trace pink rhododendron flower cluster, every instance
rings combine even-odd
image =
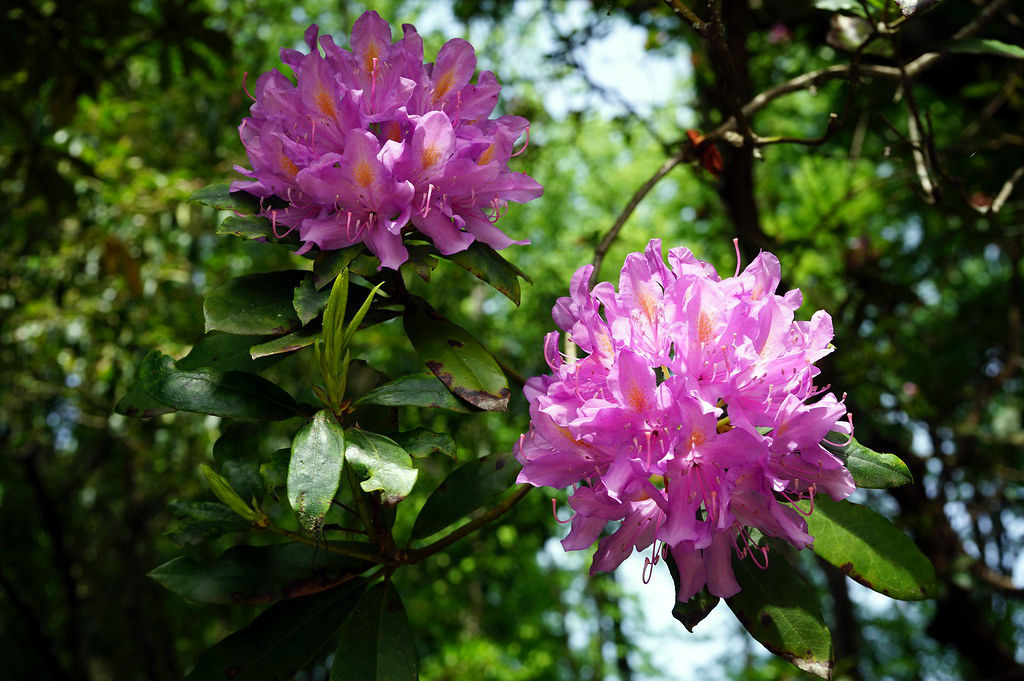
[[[523,437],[517,457],[524,466],[518,481],[561,488],[573,486],[571,531],[562,543],[566,550],[586,549],[597,540],[609,522],[618,521],[618,528],[600,539],[591,571],[612,571],[634,550],[652,549],[652,556],[645,561],[645,579],[664,551],[669,549],[680,571],[679,600],[688,600],[706,584],[712,594],[727,598],[739,590],[731,565],[732,549],[764,566],[768,551],[754,547],[748,527],[805,549],[813,542],[801,513],[785,503],[823,492],[840,501],[854,490],[853,479],[841,461],[820,445],[830,431],[852,437],[845,407],[833,394],[814,388],[815,361],[832,351],[831,316],[820,310],[807,321],[793,320],[802,298],[798,289],[777,296],[781,266],[774,255],[762,252],[741,274],[724,279],[685,248],[671,249],[665,265],[660,240],[651,240],[644,253],[631,253],[624,262],[617,289],[607,281],[587,290],[592,267],[579,268],[571,282],[571,296],[559,299],[552,312],[555,322],[587,356],[569,361],[560,354],[558,331],[546,336],[545,355],[552,374],[529,379],[525,391],[530,404],[531,430]]]
[[[310,54],[284,48],[280,58],[297,75],[294,83],[276,69],[262,74],[256,84],[251,114],[238,128],[253,170],[235,167],[250,180],[234,182],[231,190],[243,190],[263,198],[275,196],[288,201],[285,208],[264,207],[262,214],[279,227],[298,230],[304,248],[335,249],[363,242],[378,256],[383,267],[396,268],[409,257],[401,236],[415,227],[444,255],[464,250],[476,239],[496,249],[528,242],[512,240],[494,225],[510,201],[525,202],[541,196],[542,187],[527,175],[508,170],[515,142],[528,131],[528,121],[518,116],[489,117],[497,103],[500,88],[492,72],[480,72],[475,84],[470,84],[476,65],[475,49],[465,40],[452,39],[441,48],[434,63],[423,64],[423,42],[412,25],[403,25],[404,37],[392,44],[390,25],[372,10],[362,15],[353,26],[350,50],[344,49],[313,25],[304,34]]]

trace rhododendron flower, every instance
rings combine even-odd
[[[685,248],[670,249],[666,266],[659,240],[652,240],[644,252],[627,255],[617,289],[607,281],[588,289],[592,266],[581,267],[573,276],[569,296],[558,300],[553,310],[554,321],[586,356],[568,361],[559,352],[559,332],[547,335],[544,353],[552,373],[527,380],[525,392],[530,404],[531,430],[522,438],[517,458],[524,465],[518,482],[570,488],[571,530],[562,543],[566,550],[586,549],[599,540],[591,571],[612,571],[634,550],[652,549],[645,563],[645,580],[665,551],[670,551],[680,571],[679,600],[688,600],[706,585],[713,595],[729,598],[739,590],[731,565],[733,550],[763,567],[769,555],[751,542],[750,527],[802,549],[813,544],[802,512],[789,503],[825,492],[838,502],[854,490],[853,478],[840,460],[820,445],[828,433],[852,437],[852,424],[840,399],[815,387],[816,361],[833,350],[830,315],[819,310],[806,322],[793,317],[802,300],[798,289],[779,296],[780,264],[774,255],[762,252],[743,272],[725,279]],[[600,536],[612,521],[618,524],[612,533]]]
[[[525,202],[541,196],[542,187],[530,177],[507,167],[516,143],[528,131],[529,123],[518,115],[489,118],[498,101],[499,86],[492,72],[482,72],[471,85],[477,59],[470,43],[460,39],[449,40],[440,50],[434,63],[423,64],[423,42],[412,25],[403,25],[404,37],[392,44],[390,25],[374,11],[365,12],[353,26],[350,51],[338,46],[329,35],[318,38],[318,27],[312,24],[304,35],[310,54],[284,49],[280,57],[295,75],[295,83],[277,70],[262,73],[256,84],[250,116],[238,128],[252,168],[235,167],[249,180],[233,182],[231,190],[243,190],[265,199],[275,196],[288,202],[285,208],[264,207],[261,214],[272,221],[275,230],[298,230],[304,252],[315,246],[325,251],[364,242],[378,257],[383,267],[396,268],[409,258],[402,236],[416,229],[444,255],[464,250],[476,239],[496,249],[529,242],[512,240],[494,225],[510,201]]]

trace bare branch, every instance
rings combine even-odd
[[[1002,208],[1012,193],[1015,186],[1024,176],[1024,164],[1015,170],[1003,185],[992,203],[985,209],[980,212],[987,214],[998,213]]]
[[[640,203],[659,181],[678,165],[686,161],[691,157],[691,152],[696,148],[686,141],[681,149],[663,163],[651,177],[635,192],[623,210],[616,219],[613,225],[606,233],[595,250],[594,258],[592,262],[593,266],[589,284],[593,285],[606,255],[624,225]]]
[[[707,24],[680,0],[662,0],[668,7],[697,33],[702,37],[706,37],[705,34],[707,30]]]

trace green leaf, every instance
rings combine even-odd
[[[300,524],[307,532],[314,533],[320,527],[338,489],[346,450],[345,433],[331,412],[325,409],[317,412],[313,419],[297,433],[293,441],[287,479],[287,493],[289,502],[296,513]]]
[[[244,500],[260,499],[263,495],[264,488],[259,471],[258,451],[259,447],[259,427],[253,422],[235,422],[227,425],[213,447],[213,456],[223,474],[232,486]]]
[[[205,464],[200,464],[200,470],[214,494],[226,505],[239,516],[253,524],[257,524],[262,520],[259,513],[240,497],[230,484],[227,479]]]
[[[420,358],[451,392],[475,406],[488,411],[507,411],[510,392],[505,375],[489,352],[464,329],[446,319],[434,310],[423,300],[418,298],[406,306],[404,318],[405,331]]]
[[[230,635],[204,653],[187,679],[191,681],[283,681],[290,679],[332,640],[352,610],[361,594],[361,580],[352,580],[337,587],[316,594],[283,601],[269,607],[246,627]]]
[[[432,249],[421,245],[409,245],[407,248],[409,255],[409,259],[401,266],[411,270],[425,282],[429,282],[432,271],[438,266],[438,259],[431,254]]]
[[[693,633],[695,627],[709,615],[720,602],[720,597],[710,594],[706,586],[687,601],[675,601],[672,611],[673,617],[682,623],[689,633]],[[666,552],[664,558],[669,568],[674,584],[674,593],[678,593],[680,585],[680,576],[678,567],[671,553]]]
[[[340,642],[336,651],[330,681],[413,681],[417,679],[417,657],[407,616],[398,592],[390,581],[375,584],[361,598],[341,628]]]
[[[399,502],[410,493],[415,483],[418,472],[413,466],[411,457],[394,441],[384,436],[356,428],[348,428],[346,432],[346,449],[345,456],[353,470],[362,481],[360,485],[365,492],[381,491],[383,503],[391,505]]]
[[[475,410],[454,396],[437,377],[432,374],[421,373],[404,376],[373,389],[354,400],[354,406],[369,405],[398,406],[439,407],[453,411],[467,413]]]
[[[148,418],[162,414],[173,412],[173,408],[168,407],[155,400],[144,391],[137,381],[131,385],[126,393],[116,404],[114,408],[115,413],[131,417]]]
[[[331,251],[323,251],[317,254],[314,260],[313,271],[313,279],[317,290],[321,289],[336,278],[353,260],[363,252],[364,248],[361,243],[344,248]]]
[[[413,457],[424,457],[436,454],[441,454],[456,460],[456,446],[451,436],[446,433],[438,433],[425,428],[418,428],[414,430],[397,433],[393,436],[394,441]]]
[[[726,601],[748,632],[768,650],[807,672],[826,679],[830,678],[834,665],[830,632],[824,622],[814,589],[805,582],[783,556],[772,552],[768,557],[767,567],[762,570],[754,565],[749,557],[743,560],[734,555],[732,565],[741,590]],[[757,546],[764,546],[762,537]],[[758,561],[764,561],[758,552]]]
[[[317,291],[311,274],[302,279],[301,284],[295,288],[293,296],[293,306],[301,324],[305,325],[318,316],[326,307],[330,291]]]
[[[293,292],[307,273],[300,271],[282,271],[244,275],[231,280],[208,294],[204,302],[204,312],[207,331],[218,330],[233,334],[248,335],[280,335],[299,329],[300,323],[293,306]]]
[[[263,481],[264,487],[275,499],[279,499],[277,489],[286,486],[287,482],[288,469],[291,456],[291,452],[290,448],[282,448],[273,453],[269,462],[262,463],[259,468],[260,475]]]
[[[239,216],[232,215],[225,218],[218,227],[216,233],[222,236],[235,236],[247,240],[256,240],[261,239],[273,242],[288,244],[298,244],[299,240],[295,233],[283,227],[278,226],[278,232],[282,236],[276,236],[273,224],[269,219],[255,215]]]
[[[241,519],[225,504],[214,502],[191,502],[173,501],[168,506],[171,513],[178,519],[191,521],[184,523],[174,530],[165,534],[177,544],[183,546],[190,546],[231,533],[248,530],[252,526]]]
[[[496,453],[468,462],[451,473],[428,498],[415,521],[411,535],[411,539],[422,539],[442,530],[477,510],[495,502],[514,484],[520,468],[511,454]]]
[[[853,14],[864,17],[864,10],[860,3],[855,0],[815,0],[814,6],[819,9],[832,12],[843,12]]]
[[[276,359],[255,362],[249,355],[248,346],[253,342],[251,337],[226,334],[216,332],[207,335],[198,341],[186,356],[175,363],[181,369],[194,369],[204,367],[216,368],[222,371],[249,371],[255,373],[277,361]],[[137,377],[136,380],[115,406],[114,412],[128,416],[146,418],[174,411],[174,409],[160,403],[148,395],[142,387]]]
[[[912,474],[906,464],[898,457],[892,454],[875,452],[853,439],[845,446],[834,445],[830,440],[841,440],[847,437],[831,431],[822,445],[827,450],[841,459],[850,471],[856,485],[861,488],[878,489],[895,487],[913,482]]]
[[[230,183],[223,184],[215,184],[200,188],[192,193],[188,200],[220,210],[228,210],[241,213],[252,214],[258,213],[260,209],[260,199],[244,191],[230,192]]]
[[[189,371],[179,369],[172,358],[157,351],[152,351],[144,358],[140,370],[140,384],[149,396],[162,404],[177,410],[234,418],[279,420],[298,415],[298,405],[286,391],[259,375],[235,371],[221,371],[205,368]]]
[[[293,352],[302,348],[310,346],[317,342],[321,337],[321,329],[316,325],[309,325],[292,333],[274,338],[266,342],[251,346],[250,353],[252,358],[256,359]]]
[[[506,296],[516,305],[520,304],[521,294],[519,277],[526,279],[526,275],[505,259],[491,247],[479,241],[474,241],[467,250],[443,256],[462,267]]]
[[[219,604],[271,602],[320,592],[357,576],[374,565],[368,562],[297,543],[286,543],[266,546],[250,546],[242,545],[231,547],[211,562],[200,561],[188,556],[180,556],[150,571],[147,575],[169,590],[196,601]]]
[[[952,41],[944,45],[944,51],[954,53],[987,54],[1016,59],[1024,59],[1024,47],[992,39],[961,39],[963,40]]]
[[[217,332],[213,332],[206,335],[195,344],[187,355],[175,363],[179,369],[188,370],[203,368],[211,368],[223,371],[242,371],[258,373],[279,360],[275,359],[256,361],[250,356],[249,348],[255,340],[250,336],[243,336]]]
[[[933,566],[911,539],[890,523],[887,519],[866,507],[846,501],[835,502],[822,493],[815,498],[813,512],[807,519],[808,531],[814,538],[813,551],[856,581],[889,597],[902,600],[920,600],[936,597],[938,587]],[[809,502],[805,501],[799,504],[806,513],[809,507]]]

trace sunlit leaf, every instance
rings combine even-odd
[[[352,468],[361,481],[360,487],[366,492],[381,491],[383,503],[391,505],[398,502],[410,494],[419,473],[413,466],[411,457],[394,441],[384,436],[356,428],[350,428],[345,431],[346,458]]]
[[[296,513],[300,525],[308,532],[312,533],[319,529],[337,491],[346,451],[345,433],[332,413],[326,409],[320,411],[295,435],[292,445],[287,482],[288,501]]]
[[[823,494],[815,498],[814,510],[807,519],[808,531],[814,538],[813,551],[856,581],[889,597],[904,600],[922,600],[937,595],[937,583],[934,569],[930,562],[911,540],[884,517],[866,507],[846,501],[835,502]],[[809,502],[804,501],[799,503],[805,512],[809,509]]]
[[[852,438],[844,447],[832,443],[845,441],[847,437],[831,431],[822,445],[829,451],[844,461],[858,487],[876,489],[895,487],[914,482],[908,466],[898,457],[892,454],[875,452]]]
[[[769,651],[787,660],[799,668],[822,678],[830,679],[834,664],[830,632],[824,622],[814,590],[798,574],[785,558],[776,552],[770,552],[767,558],[767,566],[763,569],[755,566],[749,556],[745,559],[733,558],[733,569],[741,590],[726,601],[748,632]],[[760,562],[766,560],[757,552],[756,556]],[[763,545],[763,537],[757,545]]]

